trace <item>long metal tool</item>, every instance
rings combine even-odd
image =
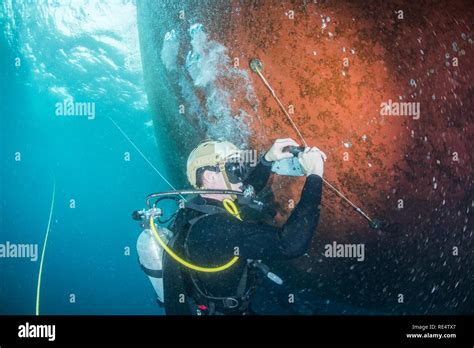
[[[265,85],[269,90],[279,106],[281,110],[287,118],[293,128],[306,148],[308,146],[303,136],[296,125],[278,97],[269,83],[260,71],[263,70],[263,64],[259,59],[255,58],[250,61],[250,66],[251,70],[257,74],[261,79]]]
[[[270,84],[262,73],[263,68],[263,64],[258,58],[254,58],[250,60],[249,66],[251,70],[258,75],[264,84],[271,93],[273,97],[282,111],[301,140],[305,147],[309,147],[308,146],[302,134],[296,125],[271,86]],[[334,192],[341,198],[346,202],[358,213],[368,221],[370,226],[375,229],[380,229],[382,222],[378,219],[374,218],[370,218],[363,210],[356,205],[334,186],[323,178],[323,182]]]

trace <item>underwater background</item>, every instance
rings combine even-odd
[[[131,211],[144,207],[147,193],[170,189],[113,124],[109,117],[120,126],[149,160],[165,175],[170,176],[157,148],[146,96],[144,91],[136,22],[136,11],[133,2],[67,1],[53,2],[3,1],[1,13],[1,143],[1,219],[0,224],[1,242],[38,244],[40,256],[48,221],[54,182],[56,186],[55,201],[43,269],[40,314],[157,314],[162,312],[156,304],[150,282],[139,269],[135,245],[140,228],[131,218]],[[0,314],[34,314],[39,258],[37,262],[13,258],[0,260]],[[71,97],[78,102],[95,103],[95,120],[84,117],[57,117],[55,104]],[[21,161],[14,161],[16,151],[21,153]],[[70,199],[75,199],[75,209],[70,208]],[[130,153],[130,161],[124,161],[126,151]],[[75,295],[75,303],[70,303],[71,294]],[[20,58],[20,66],[15,66],[16,58]]]
[[[292,263],[271,265],[308,305],[297,309],[302,314],[472,314],[472,196],[472,107],[471,64],[461,65],[460,72],[431,82],[431,72],[412,86],[411,74],[424,75],[428,63],[439,71],[446,69],[443,43],[438,43],[426,62],[414,54],[425,55],[407,44],[397,57],[377,41],[388,42],[401,32],[416,43],[432,36],[431,27],[419,38],[396,23],[379,31],[372,18],[381,8],[398,6],[398,2],[373,2],[368,13],[360,14],[362,5],[341,6],[301,2],[189,1],[3,1],[1,7],[0,68],[0,243],[38,244],[38,260],[0,258],[0,314],[34,314],[40,258],[46,232],[50,226],[42,276],[40,314],[163,314],[148,279],[139,268],[135,244],[141,228],[131,218],[131,212],[144,207],[147,193],[187,187],[183,170],[186,154],[204,137],[229,139],[244,148],[266,149],[274,136],[292,136],[263,87],[253,83],[247,68],[232,65],[233,54],[245,59],[256,50],[263,56],[280,95],[313,113],[313,103],[318,103],[318,117],[297,119],[304,132],[319,140],[334,160],[328,168],[328,175],[340,174],[338,184],[358,195],[363,205],[389,216],[403,225],[394,233],[372,232],[357,215],[341,206],[339,200],[324,192],[322,217],[310,254]],[[428,116],[418,123],[373,122],[363,125],[378,98],[401,94],[407,96],[418,93],[432,102]],[[351,260],[326,260],[320,255],[322,246],[335,240],[366,243],[372,250],[364,264]],[[440,24],[436,31],[460,43],[445,50],[472,60],[473,34],[462,20],[458,26]],[[57,104],[68,100],[95,105],[95,117],[57,116]],[[451,145],[458,150],[462,161],[452,170],[446,159],[438,170],[422,160],[452,151]],[[268,284],[259,292],[260,313],[277,314],[270,299],[279,289]],[[305,28],[304,20],[287,31],[284,22],[292,5],[317,26]],[[340,71],[339,56],[347,52],[354,61],[350,71],[356,83],[344,80],[350,69]],[[407,195],[408,212],[393,208],[396,190]],[[335,159],[349,147],[358,159],[353,167]],[[283,199],[298,192],[285,178],[278,182]],[[419,10],[408,22],[414,29],[423,13]],[[450,254],[453,245],[460,246],[461,257],[453,258]],[[437,134],[446,124],[447,144]],[[397,304],[398,293],[405,293],[406,305]],[[453,118],[436,117],[437,107]],[[405,171],[404,150],[412,156]],[[302,51],[282,44],[307,45]],[[460,13],[468,2],[458,1],[456,6]],[[310,69],[321,71],[321,76],[309,76]],[[180,116],[180,105],[185,105],[187,117]],[[438,96],[451,87],[448,99]],[[177,18],[184,7],[187,20]],[[309,42],[314,39],[322,46],[310,47]],[[424,144],[433,142],[432,149],[425,151]],[[347,93],[356,100],[346,104]],[[426,65],[411,65],[411,59]],[[262,19],[251,23],[252,16]],[[383,65],[389,56],[393,62]]]

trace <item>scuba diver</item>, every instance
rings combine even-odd
[[[286,149],[299,147],[293,139],[278,139],[252,170],[248,172],[241,151],[235,145],[225,141],[205,141],[192,151],[187,162],[187,176],[191,185],[204,191],[184,205],[177,213],[169,227],[173,233],[168,242],[169,250],[162,255],[162,294],[166,315],[241,315],[252,314],[252,297],[265,275],[276,283],[281,285],[282,279],[270,272],[264,262],[279,259],[293,259],[306,254],[319,220],[323,170],[326,155],[316,147],[301,149],[297,158],[306,177],[300,200],[283,226],[277,227],[267,222],[273,217],[252,200],[238,199],[236,195],[224,193],[216,194],[213,190],[231,190],[237,193],[251,189],[257,194],[265,187],[270,176],[272,163],[294,156]],[[234,257],[227,267],[215,272],[205,272],[186,267],[186,263],[214,267],[228,261],[230,257]],[[187,261],[183,261],[174,255],[184,255]]]

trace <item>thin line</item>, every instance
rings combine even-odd
[[[37,288],[36,297],[36,316],[40,315],[39,314],[40,300],[40,296],[41,282],[43,266],[45,254],[48,239],[51,223],[53,210],[54,206],[55,196],[55,192],[56,184],[54,174],[53,175],[53,189],[52,198],[47,228],[44,241],[41,258],[38,276]]]
[[[142,157],[152,168],[173,190],[177,191],[177,190],[160,172],[142,152],[138,147],[122,129],[111,117],[107,116],[109,119],[121,133],[131,144]],[[180,195],[182,199],[183,198],[186,202],[186,200],[184,197]]]
[[[293,128],[297,133],[300,138],[306,147],[308,146],[302,134],[286,110],[282,103],[269,83],[261,72],[261,71],[257,69],[256,72],[261,79],[265,85],[269,90],[279,106],[289,121]],[[322,181],[332,190],[339,196],[352,206],[354,209],[370,222],[374,221],[363,211],[341,192],[326,180],[323,177]]]

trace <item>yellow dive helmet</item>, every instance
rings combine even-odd
[[[228,189],[232,189],[230,183],[234,181],[233,178],[235,172],[240,171],[238,176],[242,176],[243,167],[242,162],[242,151],[233,144],[227,141],[205,141],[196,147],[190,154],[187,161],[187,177],[191,185],[197,188],[197,169],[208,166],[218,168],[223,174],[226,185]]]

